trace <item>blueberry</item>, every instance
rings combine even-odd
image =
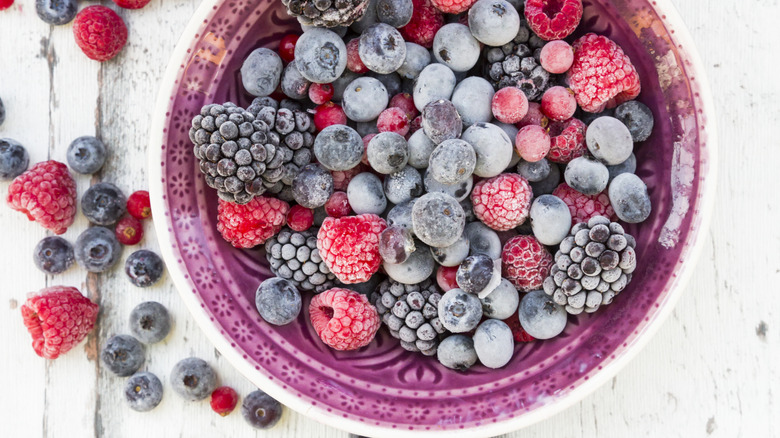
[[[483,315],[481,302],[477,296],[466,292],[458,288],[454,288],[444,294],[439,303],[438,310],[439,320],[446,329],[453,333],[465,333],[477,327]]]
[[[371,213],[379,215],[383,212],[387,206],[387,201],[381,181],[376,175],[367,172],[363,172],[352,178],[347,187],[347,195],[350,206],[356,214],[362,214]]]
[[[522,160],[517,164],[517,173],[527,179],[529,183],[534,182],[539,182],[545,180],[549,175],[551,171],[551,163],[545,158],[535,162],[530,162]]]
[[[313,28],[301,35],[295,46],[295,61],[297,69],[303,77],[312,82],[323,83],[330,83],[339,78],[346,68],[347,60],[347,52],[345,43],[335,32],[322,28]]]
[[[638,223],[642,222],[648,218],[651,212],[651,203],[647,188],[644,182],[637,176],[631,173],[624,173],[619,175],[610,183],[608,193],[610,203],[614,209],[617,216],[626,223]]]
[[[516,9],[508,2],[504,0],[480,0],[473,4],[468,13],[468,26],[473,36],[480,42],[489,46],[499,47],[511,42],[516,37],[520,27],[520,17]]]
[[[138,250],[131,254],[127,259],[125,263],[125,271],[131,282],[135,286],[144,288],[153,285],[162,277],[164,266],[162,259],[154,252],[147,250]]]
[[[359,48],[359,55],[365,66],[372,71],[383,74],[387,74],[395,72],[404,62],[406,55],[406,48],[403,38],[397,29],[385,23],[378,23],[371,26],[361,34]]]
[[[136,372],[144,364],[145,347],[135,338],[128,335],[116,335],[108,339],[101,352],[101,359],[104,365],[111,371],[118,376],[123,377],[129,376]]]
[[[509,318],[517,311],[520,299],[518,291],[511,282],[506,279],[502,278],[498,286],[491,292],[481,299],[484,316],[501,320]]]
[[[436,146],[425,134],[423,130],[419,129],[412,134],[407,141],[408,153],[408,164],[417,169],[424,169],[428,167],[430,155]]]
[[[475,351],[480,362],[485,366],[489,368],[495,369],[503,367],[511,360],[514,350],[514,340],[512,332],[507,324],[497,319],[488,319],[479,325],[473,337]]]
[[[4,122],[6,117],[6,110],[3,102],[1,98],[0,99],[0,125],[1,127]]]
[[[74,140],[69,146],[67,152],[67,161],[69,166],[76,172],[82,174],[93,174],[99,171],[103,166],[105,162],[107,153],[104,143],[95,137],[91,136],[83,136]]]
[[[282,278],[274,277],[263,281],[258,288],[255,295],[255,305],[261,317],[268,323],[279,326],[288,324],[297,318],[301,310],[302,302],[300,293],[292,282]]]
[[[589,125],[586,134],[586,141],[587,147],[591,154],[598,160],[607,165],[615,165],[624,162],[631,154],[633,150],[633,141],[629,129],[619,120],[615,118],[607,116],[603,116],[596,119]]]
[[[457,266],[469,255],[469,242],[464,233],[454,243],[448,246],[439,248],[431,247],[431,253],[437,263],[443,266],[452,267]]]
[[[561,179],[561,174],[559,166],[554,163],[550,163],[550,172],[544,179],[538,182],[529,182],[534,196],[539,196],[545,194],[551,194],[559,184]]]
[[[530,209],[530,222],[534,235],[540,243],[551,246],[559,244],[569,233],[572,223],[572,219],[570,211],[567,204],[559,198],[550,194],[546,194],[535,198]]]
[[[455,72],[466,72],[476,65],[480,54],[480,44],[474,37],[468,27],[462,24],[456,23],[451,23],[443,26],[438,30],[434,38],[433,45],[433,52],[434,56],[438,62],[445,65]]]
[[[29,164],[29,156],[27,151],[21,144],[14,140],[9,138],[2,138],[0,141],[0,180],[11,180],[25,172]]]
[[[125,399],[131,409],[140,412],[144,412],[152,410],[161,402],[163,394],[163,387],[161,382],[157,376],[149,372],[140,372],[133,375],[126,381],[124,389]]]
[[[408,146],[406,141],[403,136],[393,132],[384,132],[378,134],[372,138],[366,149],[367,159],[372,168],[378,172],[384,174],[390,174],[402,170],[406,165],[408,161]]]
[[[444,184],[456,184],[470,178],[476,165],[476,154],[473,147],[466,141],[458,139],[451,139],[443,142],[436,147],[430,157],[428,171],[435,180]]]
[[[488,256],[484,254],[477,254],[468,257],[462,262],[458,268],[456,275],[456,282],[461,289],[469,293],[478,294],[486,289],[489,285],[494,276],[495,269],[493,260]]]
[[[528,334],[537,339],[550,339],[560,334],[565,328],[567,321],[567,313],[564,307],[554,302],[552,297],[548,296],[543,290],[537,290],[526,293],[521,300],[518,313],[520,323],[522,327]]]
[[[280,82],[280,88],[285,95],[291,99],[300,100],[308,97],[308,89],[311,83],[311,81],[302,76],[297,67],[296,61],[292,60],[283,70]]]
[[[392,208],[387,214],[386,219],[388,227],[393,226],[398,226],[409,229],[413,229],[412,215],[413,207],[418,198],[416,198],[397,205]]]
[[[470,243],[470,255],[485,254],[492,260],[501,258],[502,248],[500,240],[496,232],[479,221],[469,223],[465,227],[464,232]]]
[[[132,310],[129,319],[130,330],[137,339],[146,344],[153,344],[161,341],[169,334],[171,327],[170,315],[166,308],[160,303],[152,301],[148,301],[139,304]]]
[[[49,236],[41,240],[36,247],[33,255],[34,261],[37,267],[44,272],[50,274],[57,274],[65,271],[71,267],[75,259],[73,247],[68,241],[58,236]]]
[[[422,178],[418,170],[410,166],[406,166],[401,170],[386,176],[384,182],[384,190],[388,201],[394,204],[398,204],[419,196],[423,194],[423,185]]]
[[[461,371],[465,371],[476,363],[477,359],[477,354],[474,348],[474,343],[471,337],[456,334],[448,337],[440,342],[437,351],[437,359],[445,367]]]
[[[651,110],[644,104],[635,100],[623,103],[616,108],[614,117],[626,125],[631,135],[634,142],[640,142],[646,140],[651,135],[654,124],[654,117]]]
[[[464,181],[454,184],[443,184],[435,180],[432,176],[430,172],[426,171],[423,180],[425,187],[425,191],[429,193],[437,192],[446,194],[454,198],[459,201],[462,201],[467,198],[471,192],[473,185],[473,178],[469,177]]]
[[[211,394],[217,386],[217,378],[216,374],[209,364],[199,358],[191,357],[183,359],[177,363],[171,371],[170,380],[172,388],[177,394],[186,400],[191,401],[203,400]]]
[[[346,125],[331,125],[322,130],[315,139],[313,151],[321,165],[327,169],[335,171],[342,171],[351,169],[360,164],[364,150],[364,145],[361,137],[358,132]]]
[[[429,193],[417,199],[412,210],[413,231],[418,238],[429,246],[440,247],[448,247],[457,241],[463,232],[465,224],[465,213],[457,200],[448,195],[441,193]]]
[[[342,102],[344,92],[349,84],[360,76],[356,73],[354,73],[347,69],[346,68],[342,75],[332,83],[334,90],[334,94],[331,100],[335,102]]]
[[[412,0],[377,0],[376,7],[376,11],[377,17],[380,22],[385,23],[393,27],[398,28],[405,26],[411,20],[413,13],[413,4]]]
[[[609,172],[605,165],[586,156],[582,156],[574,159],[568,163],[564,172],[564,177],[567,184],[579,192],[588,195],[595,195],[602,192],[606,188],[609,178]]]
[[[346,115],[350,119],[357,122],[366,122],[376,119],[379,115],[387,106],[389,99],[387,91],[385,87],[378,79],[364,76],[356,79],[348,85],[343,94],[342,101],[342,105]]]
[[[375,119],[370,121],[364,122],[358,122],[355,124],[357,133],[359,134],[361,138],[371,134],[378,134],[379,132],[377,125],[377,120]]]
[[[279,85],[283,67],[282,60],[276,52],[266,48],[258,48],[251,52],[244,61],[240,70],[242,82],[244,87],[248,93],[254,96],[268,96],[275,91]]]
[[[474,174],[481,177],[492,177],[501,174],[509,165],[514,154],[514,149],[510,139],[504,131],[497,126],[490,123],[486,123],[478,122],[466,129],[460,138],[472,146],[476,154],[476,162],[474,170]]]
[[[276,425],[283,413],[283,407],[280,403],[264,392],[260,390],[256,390],[247,395],[242,402],[241,413],[245,420],[253,427],[259,429],[268,429]]]
[[[443,65],[438,63],[431,63],[421,71],[414,85],[413,96],[414,104],[419,111],[422,111],[427,104],[434,101],[450,99],[456,84],[456,78],[454,73],[450,69]]]
[[[463,126],[461,118],[452,102],[445,100],[437,100],[429,103],[422,109],[421,120],[422,129],[428,138],[436,144],[439,144],[446,140],[459,138],[461,134]]]
[[[36,0],[36,11],[39,17],[45,22],[52,25],[63,25],[72,21],[75,17],[78,9],[76,0]]]
[[[395,225],[390,226],[380,233],[378,246],[380,256],[384,262],[392,264],[399,264],[405,262],[415,250],[416,246],[412,234],[410,230],[401,226]]]
[[[393,72],[386,74],[381,74],[373,71],[369,71],[366,76],[374,78],[380,81],[384,86],[389,96],[393,96],[401,92],[401,77],[397,73]]]
[[[434,273],[435,263],[428,247],[420,242],[415,242],[413,251],[405,261],[399,264],[383,263],[383,267],[387,275],[392,279],[400,283],[413,285],[423,282]]]
[[[474,76],[463,79],[455,88],[451,100],[462,119],[463,125],[467,127],[479,122],[489,123],[492,118],[492,100],[494,93],[493,86],[485,79],[477,76]]]
[[[404,79],[408,79],[412,80],[416,79],[425,67],[430,64],[431,60],[430,52],[423,47],[417,44],[409,42],[405,42],[406,48],[406,56],[402,65],[398,68],[397,73]]]
[[[107,226],[115,224],[126,212],[126,198],[119,188],[110,183],[105,182],[101,182],[92,186],[83,194],[81,202],[82,212],[92,224]]]
[[[106,271],[114,266],[119,260],[121,256],[122,247],[116,238],[115,233],[108,229],[103,227],[90,227],[79,235],[74,246],[74,252],[75,258],[79,265],[88,271],[97,273]]]
[[[324,205],[333,193],[333,179],[332,174],[321,165],[313,164],[308,164],[302,168],[294,180],[292,186],[292,190],[295,201],[302,206],[306,208],[313,209]]]
[[[635,173],[637,164],[636,156],[632,153],[627,160],[622,163],[615,165],[611,166],[607,166],[609,173],[609,182],[611,183],[612,180],[619,175],[625,173]]]

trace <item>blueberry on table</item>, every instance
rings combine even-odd
[[[81,202],[82,212],[92,224],[107,226],[115,224],[126,212],[126,197],[118,187],[113,184],[105,182],[101,182],[92,186],[83,194]]]
[[[283,413],[283,406],[277,401],[261,390],[257,390],[252,392],[244,398],[241,409],[242,417],[253,427],[259,429],[268,429],[276,425]]]
[[[130,255],[126,261],[125,266],[125,271],[131,282],[136,286],[144,288],[150,286],[159,281],[162,275],[164,267],[162,259],[154,252],[147,250],[138,250]]]
[[[106,271],[113,267],[120,259],[122,251],[122,247],[116,238],[114,232],[104,227],[92,227],[84,231],[78,238],[75,244],[74,249],[75,258],[79,265],[88,271],[97,273]]]
[[[36,11],[41,20],[52,25],[63,25],[69,23],[75,18],[78,9],[76,0],[36,0]]]
[[[93,174],[100,170],[104,164],[106,159],[106,149],[104,143],[95,137],[91,136],[83,136],[74,140],[69,146],[67,152],[67,161],[69,166],[76,172],[82,174]]]
[[[134,410],[140,412],[144,412],[152,410],[161,402],[163,394],[163,387],[161,382],[157,376],[149,372],[140,372],[133,375],[126,381],[124,389],[125,399],[129,406]]]
[[[152,301],[148,301],[140,304],[133,309],[129,318],[129,323],[130,329],[134,336],[144,343],[149,344],[155,343],[164,339],[170,331],[171,327],[170,315],[166,308],[160,303]]]
[[[199,358],[191,357],[181,360],[176,364],[171,372],[170,380],[173,390],[180,396],[186,400],[191,401],[203,400],[211,394],[217,387],[217,378],[216,374],[209,364]]]
[[[71,267],[75,260],[74,251],[72,245],[66,240],[58,236],[50,236],[41,240],[37,245],[34,251],[33,258],[37,267],[44,272],[50,274],[57,274],[65,271]]]
[[[5,120],[6,114],[6,112],[4,104],[1,98],[0,101],[0,126],[2,125]]]
[[[23,173],[27,170],[29,163],[29,156],[27,150],[18,142],[9,138],[2,138],[0,141],[0,180],[10,181]],[[0,101],[0,116],[2,116],[2,104]],[[3,122],[0,119],[0,124]]]
[[[145,347],[135,338],[128,335],[117,335],[108,339],[101,352],[101,358],[104,365],[111,371],[118,376],[124,377],[129,376],[136,372],[143,365],[145,358]]]

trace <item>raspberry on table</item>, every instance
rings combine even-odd
[[[126,209],[129,214],[137,219],[142,220],[151,217],[152,213],[151,209],[149,192],[144,190],[140,190],[133,193],[128,197]]]
[[[233,388],[226,386],[221,386],[214,390],[211,395],[210,405],[213,411],[224,417],[231,413],[235,408],[239,399],[237,392]]]
[[[139,220],[132,216],[124,216],[116,225],[115,232],[117,240],[124,245],[134,245],[139,243],[142,239],[144,234],[143,225]]]
[[[82,10],[77,14],[73,26],[73,32],[77,44],[88,58],[102,62],[114,58],[122,49],[127,41],[128,31],[123,19],[112,10],[102,5],[93,5]]]
[[[553,261],[552,255],[536,238],[530,235],[519,235],[509,240],[504,246],[502,253],[502,262],[503,276],[511,282],[519,291],[524,292],[540,289],[544,280],[549,274]]]
[[[140,9],[146,6],[151,0],[113,0],[115,4],[122,8],[127,9]]]
[[[576,97],[577,102],[584,111],[591,112],[600,112],[607,108],[612,108],[622,103],[636,98],[641,90],[640,78],[630,59],[615,42],[605,36],[589,33],[576,40],[573,44],[574,51],[574,61],[567,75],[568,82]]]
[[[313,297],[309,306],[309,310],[312,326],[325,344],[337,350],[345,351],[358,349],[369,344],[375,336],[381,322],[376,309],[369,301],[366,296],[347,289],[333,288]]]
[[[441,11],[435,7],[431,0],[413,0],[413,7],[414,13],[410,22],[405,26],[399,29],[405,41],[415,43],[429,49],[432,47],[435,34],[444,24],[444,17]]]
[[[387,226],[385,220],[374,214],[362,214],[362,215],[337,218],[330,217],[325,219],[317,235],[317,246],[321,256],[330,270],[342,282],[348,284],[365,282],[378,270],[381,263],[381,258],[379,254],[379,235]]]
[[[604,216],[610,218],[614,217],[614,210],[610,203],[608,193],[604,192],[594,195],[586,195],[579,192],[569,186],[565,183],[562,183],[551,193],[565,202],[568,206],[572,216],[572,223],[584,222],[595,216]]]
[[[553,162],[565,164],[578,157],[584,155],[587,149],[585,135],[588,127],[581,121],[575,118],[571,118],[565,121],[553,121],[548,126],[548,130],[551,140],[551,148],[546,158]]]
[[[246,204],[242,205],[229,202],[219,199],[217,228],[225,240],[229,242],[236,248],[251,248],[263,243],[269,238],[279,232],[285,223],[286,216],[290,208],[287,203],[278,199],[261,196],[256,196]]]
[[[24,324],[31,336],[33,349],[40,356],[47,359],[55,359],[61,355],[66,353],[85,338],[93,328],[98,315],[98,305],[92,302],[81,294],[77,288],[62,286],[52,286],[36,292],[28,294],[26,302],[21,306],[21,312]]]
[[[506,231],[521,225],[528,216],[532,194],[528,181],[519,175],[510,173],[506,173],[489,179],[481,181],[474,186],[471,196],[474,212],[477,218],[490,228],[499,231]]]
[[[280,41],[280,45],[278,51],[280,58],[287,63],[292,62],[295,58],[294,54],[295,46],[300,35],[294,34],[288,34],[283,37]]]
[[[512,124],[520,122],[525,117],[528,112],[529,107],[529,103],[525,93],[518,88],[514,87],[506,87],[499,90],[494,94],[491,105],[492,112],[495,118],[501,122]]]
[[[314,211],[299,205],[294,205],[289,210],[286,221],[288,226],[295,231],[303,231],[309,229],[314,223]]]
[[[576,28],[582,18],[583,10],[582,0],[527,0],[525,7],[525,16],[528,22],[529,27],[541,38],[548,41],[553,40],[559,40],[564,38],[571,34]]]
[[[26,214],[29,220],[37,222],[47,229],[59,235],[64,233],[74,220],[77,208],[77,194],[76,185],[65,164],[51,160],[44,162],[38,163],[29,170],[16,177],[8,188],[7,203],[12,209]]]
[[[9,8],[14,4],[14,0],[0,0],[0,11],[5,10]],[[0,120],[0,124],[2,123]]]

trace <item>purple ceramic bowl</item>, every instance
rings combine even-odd
[[[706,231],[714,198],[715,141],[709,92],[690,38],[668,0],[586,0],[582,28],[609,36],[621,45],[636,66],[642,79],[641,100],[654,111],[656,126],[652,137],[637,149],[638,175],[647,183],[654,211],[646,223],[625,227],[637,240],[639,266],[628,288],[611,305],[592,315],[572,317],[564,333],[553,340],[516,345],[513,361],[499,371],[476,366],[464,374],[443,368],[435,359],[404,351],[384,330],[370,345],[356,352],[339,352],[326,347],[314,333],[305,310],[294,323],[279,328],[263,322],[254,307],[254,293],[259,283],[270,275],[261,250],[237,250],[224,241],[216,230],[217,193],[206,187],[195,162],[188,134],[191,119],[206,103],[232,101],[245,106],[252,99],[241,88],[238,71],[245,56],[260,45],[276,49],[281,36],[298,29],[296,21],[287,16],[278,0],[205,0],[184,32],[162,83],[150,148],[150,185],[157,232],[168,269],[192,314],[221,353],[258,386],[288,406],[323,423],[364,435],[397,437],[409,435],[490,436],[515,430],[547,417],[576,402],[608,380],[640,350],[671,310],[692,271]]]

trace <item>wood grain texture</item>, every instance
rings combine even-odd
[[[620,436],[677,437],[768,437],[780,435],[778,413],[780,346],[777,333],[780,324],[776,285],[780,282],[780,228],[777,224],[780,151],[780,82],[776,78],[780,65],[780,6],[776,0],[732,1],[676,0],[677,5],[698,46],[714,91],[720,137],[719,199],[708,242],[691,283],[671,317],[645,349],[608,384],[558,416],[506,436],[511,438]],[[201,356],[216,368],[222,381],[245,395],[253,389],[211,346],[187,312],[169,279],[146,291],[132,287],[120,268],[102,276],[87,276],[78,267],[54,278],[41,275],[30,261],[33,247],[47,233],[5,206],[0,206],[0,279],[0,331],[4,336],[0,367],[6,385],[0,401],[3,437],[166,437],[258,436],[236,412],[224,419],[212,413],[206,403],[185,403],[168,390],[161,405],[149,414],[136,413],[123,405],[123,381],[102,368],[96,356],[100,344],[113,334],[128,332],[127,319],[132,308],[144,300],[157,300],[169,308],[176,324],[167,341],[148,347],[146,368],[166,380],[175,361],[188,356]],[[146,146],[152,108],[163,71],[178,36],[197,5],[197,0],[155,0],[141,11],[118,11],[129,26],[129,44],[118,58],[102,65],[86,59],[74,44],[70,26],[49,27],[37,18],[32,1],[18,2],[11,10],[0,12],[0,93],[9,113],[0,135],[17,139],[29,149],[33,163],[50,158],[64,161],[67,145],[79,135],[100,135],[113,155],[99,176],[77,176],[80,194],[96,180],[112,181],[127,193],[146,187]],[[101,324],[88,341],[58,360],[46,362],[33,354],[18,311],[26,292],[55,284],[75,285],[101,304]],[[288,410],[280,425],[262,436],[346,438],[349,434],[316,423]],[[72,242],[87,225],[82,215],[64,237]],[[142,247],[157,249],[153,227],[148,223]],[[0,192],[5,192],[8,183],[0,183]]]

